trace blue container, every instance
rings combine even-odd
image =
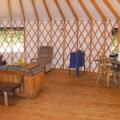
[[[84,73],[85,71],[85,52],[80,50],[79,51],[71,52],[70,55],[70,59],[69,72],[69,76],[70,74],[70,70],[71,68],[75,68],[76,69],[76,73],[78,77],[79,75],[79,71],[80,67],[84,67]]]

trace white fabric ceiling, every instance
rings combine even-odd
[[[9,0],[10,2],[10,6],[12,15],[12,19],[15,20],[19,20],[23,19],[23,17],[19,0]],[[22,2],[24,12],[26,19],[31,20],[37,19],[36,18],[32,4],[31,0],[21,0]],[[0,0],[0,20],[9,20],[10,18],[8,0]],[[62,18],[56,5],[54,1],[55,0],[46,0],[46,3],[47,5],[53,20],[54,19],[57,20],[62,19]],[[80,20],[87,20],[89,19],[85,12],[82,8],[78,2],[78,0],[69,0],[75,11]],[[37,14],[38,12],[39,19],[49,19],[49,18],[43,3],[43,0],[34,0],[36,9],[37,9]],[[85,5],[87,9],[90,13],[94,20],[102,20],[102,18],[99,13],[95,8],[91,2],[93,1],[89,0],[82,0]],[[75,19],[74,16],[67,3],[66,0],[58,0],[60,6],[66,18],[67,19],[72,20],[70,19]],[[109,9],[102,0],[95,0],[98,5],[101,9],[102,13],[103,12],[107,19],[111,19],[112,20],[116,19],[115,17]],[[108,0],[111,5],[119,16],[120,16],[120,5],[119,0]]]

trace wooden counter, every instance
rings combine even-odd
[[[40,71],[35,72],[34,74],[31,72],[26,72],[12,69],[10,70],[6,69],[2,70],[0,68],[0,81],[9,82],[16,82],[14,83],[22,82],[23,85],[21,89],[23,90],[17,90],[17,96],[24,97],[33,97],[37,95],[42,90],[44,83],[44,69],[45,68],[41,67]],[[25,65],[24,67],[22,65],[22,68],[25,68],[27,70],[32,71],[33,69],[34,67],[35,69],[35,65],[27,64],[29,65]]]

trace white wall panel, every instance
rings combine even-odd
[[[38,42],[38,38],[37,37],[38,33],[37,28],[38,30],[37,21],[36,23],[33,21],[26,21],[25,26],[26,24],[25,29],[25,43],[26,53],[25,58],[26,56],[25,60],[26,58],[27,62],[30,62],[32,58],[34,58],[37,54]]]
[[[62,21],[53,21],[52,26],[52,40],[53,54],[53,59],[52,63],[53,67],[58,68],[63,68],[63,58],[64,44],[63,45],[64,39],[64,22]]]
[[[56,6],[56,5],[53,0],[46,0],[47,5],[52,17],[54,18],[52,19],[62,19],[62,17],[61,17],[59,12]]]
[[[79,6],[78,0],[71,0],[72,5],[73,5],[76,12],[80,20],[88,20],[89,19],[84,11],[81,6],[80,4]]]
[[[115,19],[115,18],[112,13],[111,13],[109,9],[102,0],[96,0],[97,3],[100,8],[103,8],[101,9],[105,15],[108,19],[113,19],[111,20]]]
[[[0,19],[3,20],[9,20],[9,13],[8,4],[6,0],[0,0]]]
[[[35,20],[36,18],[34,14],[34,9],[33,9],[31,0],[23,0],[22,4],[23,2],[23,6],[25,15],[28,20]]]
[[[93,19],[97,20],[101,20],[102,19],[98,12],[97,11],[92,4],[90,0],[83,0],[84,3],[89,12],[92,14],[93,18]]]
[[[46,19],[48,20],[49,19],[43,4],[42,0],[35,0],[35,3],[40,20],[41,19],[47,20]]]
[[[13,20],[19,20],[23,19],[20,5],[18,1],[19,0],[11,0],[11,6],[12,16]]]

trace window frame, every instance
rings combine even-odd
[[[0,27],[0,32],[6,31],[6,34],[7,34],[7,31],[11,31],[11,33],[9,34],[8,35],[10,36],[11,35],[11,37],[9,37],[11,39],[10,42],[6,42],[7,43],[6,48],[5,47],[3,47],[4,50],[3,51],[0,51],[0,53],[4,54],[3,53],[24,53],[25,50],[25,43],[24,43],[24,27]],[[14,44],[16,43],[13,40],[14,39],[14,32],[16,34],[15,32],[20,31],[23,32],[23,39],[22,42],[20,41],[21,44],[23,44],[22,48],[23,48],[23,51],[22,50],[20,51],[20,50],[17,50],[17,51],[12,50],[14,49]],[[0,48],[1,48],[5,42],[4,42],[5,40],[4,39],[2,44],[0,43]],[[16,42],[17,45],[17,42],[19,42],[19,40]],[[7,49],[10,49],[10,51],[9,50],[7,51]],[[19,49],[19,48],[17,48],[17,46],[16,47],[17,49]],[[7,47],[10,46],[10,48]],[[2,35],[0,34],[0,35]],[[13,33],[12,32],[13,32]],[[5,38],[4,38],[5,39]]]

